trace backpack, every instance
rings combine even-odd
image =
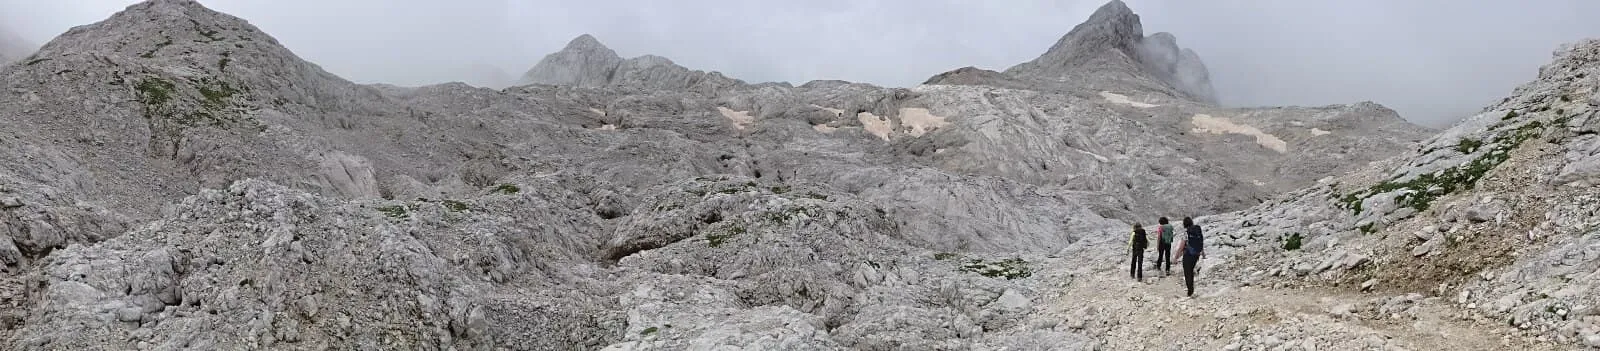
[[[1185,254],[1197,256],[1203,251],[1204,245],[1204,237],[1199,226],[1195,225],[1188,228],[1187,233],[1185,247]]]
[[[1144,250],[1148,245],[1148,238],[1145,232],[1139,231],[1135,231],[1132,235],[1131,241],[1131,245],[1134,249],[1139,250]]]
[[[1160,243],[1169,245],[1172,243],[1176,233],[1172,225],[1168,224],[1169,225],[1162,225],[1158,226],[1158,230]]]

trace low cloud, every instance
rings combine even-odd
[[[494,86],[505,84],[580,33],[591,33],[624,56],[659,54],[690,68],[718,71],[748,81],[788,81],[796,84],[815,79],[840,79],[892,86],[912,86],[935,74],[967,65],[998,70],[1036,57],[1104,2],[1027,0],[998,3],[947,0],[781,1],[686,0],[669,2],[601,0],[552,2],[467,0],[445,2],[405,0],[212,0],[201,2],[214,9],[243,17],[276,37],[296,53],[352,81],[418,85],[455,81]],[[1600,35],[1600,23],[1584,16],[1600,12],[1600,2],[1577,0],[1529,0],[1513,2],[1404,1],[1366,0],[1270,2],[1248,1],[1126,0],[1142,18],[1147,32],[1174,32],[1181,45],[1196,50],[1207,63],[1222,103],[1239,106],[1318,105],[1371,100],[1390,106],[1415,122],[1441,127],[1473,113],[1531,79],[1560,44]],[[134,2],[126,0],[35,1],[0,0],[4,27],[40,44],[71,27],[98,21]]]

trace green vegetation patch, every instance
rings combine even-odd
[[[459,201],[449,200],[444,200],[441,202],[444,207],[452,212],[463,212],[469,210],[469,206],[465,203]]]
[[[729,227],[726,231],[715,233],[709,233],[705,235],[709,246],[714,248],[719,247],[733,237],[747,233],[747,230],[742,226],[734,225]]]
[[[202,102],[206,108],[214,110],[220,110],[229,106],[229,99],[241,92],[225,82],[207,79],[202,82],[205,83],[197,87],[204,99]]]
[[[1419,175],[1410,180],[1402,182],[1393,179],[1372,186],[1367,189],[1344,195],[1340,199],[1338,206],[1358,214],[1362,211],[1361,202],[1374,195],[1404,190],[1394,199],[1398,204],[1420,211],[1428,209],[1435,200],[1443,196],[1463,190],[1471,190],[1490,170],[1510,159],[1510,153],[1524,142],[1541,134],[1545,125],[1539,121],[1532,121],[1508,132],[1503,132],[1494,138],[1487,146],[1491,149],[1463,165],[1444,169],[1436,172]],[[1481,141],[1467,142],[1473,139],[1464,139],[1457,146],[1457,150],[1466,153],[1475,152],[1486,147]]]
[[[140,81],[135,87],[139,101],[143,103],[148,107],[164,105],[173,100],[176,87],[172,82],[160,78],[150,77]]]
[[[1287,237],[1283,246],[1283,250],[1293,251],[1301,249],[1303,237],[1298,233],[1292,233]]]
[[[520,188],[518,186],[511,184],[502,184],[490,191],[491,194],[496,193],[512,194],[516,194],[520,192]]]
[[[409,216],[407,210],[404,206],[399,205],[389,206],[379,207],[375,209],[385,215],[392,218],[406,218]]]
[[[1464,154],[1468,154],[1473,152],[1479,149],[1482,145],[1482,141],[1480,140],[1468,138],[1462,138],[1456,146],[1456,150]]]
[[[979,259],[972,259],[958,269],[963,272],[974,273],[988,277],[1014,279],[1030,277],[1032,273],[1027,261],[1020,258],[1010,258],[1005,260],[995,261],[986,261]]]
[[[140,57],[145,58],[153,58],[156,52],[165,47],[173,44],[171,37],[165,37],[164,41],[156,44],[154,48],[140,55]]]

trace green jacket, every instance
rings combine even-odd
[[[1165,225],[1159,225],[1158,228],[1159,235],[1159,239],[1161,243],[1170,244],[1172,243],[1176,233],[1171,224]]]

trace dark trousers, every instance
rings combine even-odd
[[[1135,278],[1142,281],[1143,276],[1142,271],[1143,255],[1145,250],[1141,248],[1132,249],[1132,260],[1130,270],[1130,278]]]
[[[1157,250],[1157,254],[1158,258],[1156,262],[1156,268],[1162,270],[1164,275],[1170,273],[1171,263],[1171,248],[1172,244],[1169,242],[1164,243],[1158,243]]]
[[[1182,264],[1187,292],[1187,296],[1193,296],[1194,292],[1194,280],[1195,270],[1199,257],[1196,255],[1185,254],[1182,259]]]

